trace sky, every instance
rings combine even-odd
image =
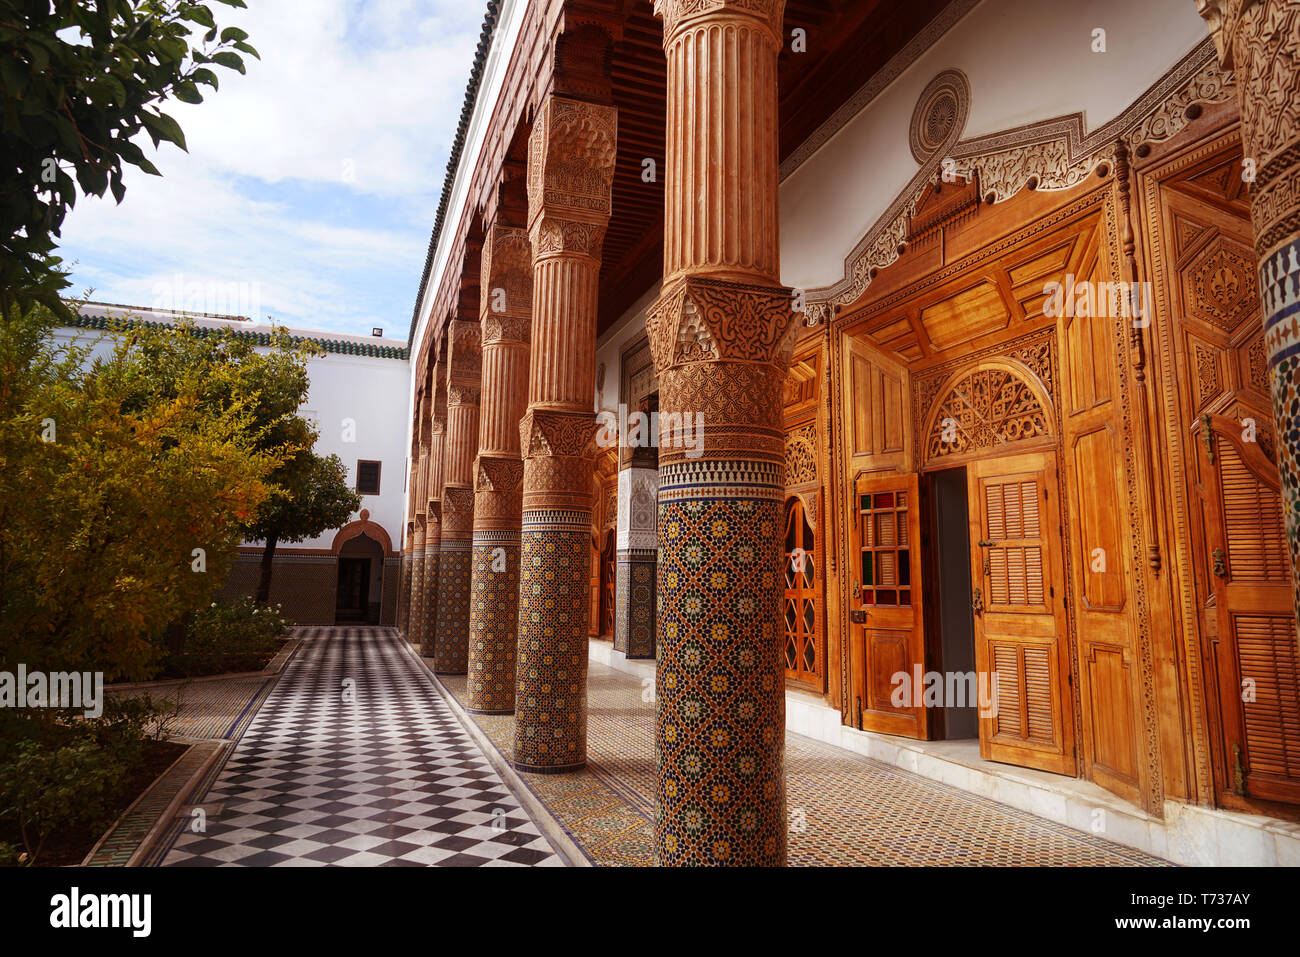
[[[183,127],[189,152],[164,142],[157,150],[143,134],[141,145],[163,175],[160,179],[126,166],[124,201],[82,197],[64,222],[60,253],[71,270],[72,294],[128,305],[244,315],[297,327],[370,335],[373,326],[405,339],[485,9],[479,0],[248,0],[248,11],[211,4],[219,25],[243,27],[262,60],[246,57],[247,75],[217,68],[220,90],[201,87],[206,101],[192,106],[171,100],[161,107]]]

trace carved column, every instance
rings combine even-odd
[[[616,531],[615,616],[614,648],[632,659],[651,659],[655,657],[655,586],[658,541],[656,496],[658,485],[657,453],[653,445],[639,445],[621,450],[621,462],[618,477],[618,511]],[[648,405],[640,413],[647,416],[652,411]],[[647,423],[642,427],[645,432],[650,431]]]
[[[425,530],[426,518],[423,498],[428,467],[429,453],[427,442],[427,421],[417,425],[420,443],[414,466],[415,476],[412,494],[414,517],[410,529],[410,548],[412,556],[411,586],[411,609],[407,639],[418,646],[424,639],[426,598],[425,583],[426,564],[425,545]]]
[[[660,384],[656,861],[665,865],[784,865],[786,858],[783,673],[779,619],[780,512],[785,480],[780,398],[795,334],[790,291],[779,284],[777,180],[777,58],[781,42],[783,0],[657,0],[655,10],[663,18],[667,72],[664,284],[646,320]]]
[[[413,560],[412,537],[414,526],[414,520],[407,522],[404,532],[403,547],[401,559],[399,586],[399,601],[397,625],[400,634],[410,641],[410,617],[412,590],[412,572]]]
[[[529,376],[529,340],[532,306],[532,255],[526,230],[498,224],[490,228],[484,245],[481,289],[482,381],[478,455],[475,464],[475,493],[472,564],[470,591],[467,710],[478,713],[512,713],[515,706],[515,671],[518,616],[520,532],[523,472],[519,424],[525,411]]]
[[[533,309],[528,406],[519,427],[524,464],[514,764],[521,769],[552,773],[580,768],[586,762],[586,690],[592,472],[594,365],[601,246],[611,210],[611,188],[616,149],[616,111],[611,107],[551,95],[540,107],[530,134],[528,168],[529,229],[533,253]]]
[[[1255,176],[1250,192],[1266,350],[1275,418],[1283,507],[1290,550],[1296,613],[1300,620],[1300,0],[1198,0],[1198,8],[1209,24],[1222,65],[1235,73],[1238,88],[1244,156],[1254,166]]]
[[[464,674],[466,670],[471,550],[474,514],[474,459],[478,444],[480,364],[481,360],[479,323],[476,318],[456,318],[451,322],[448,338],[447,394],[447,422],[443,459],[444,463],[440,551],[438,559],[438,602],[433,670],[441,674]]]
[[[422,487],[425,510],[424,543],[424,556],[421,583],[423,598],[420,632],[421,654],[425,657],[433,657],[438,607],[438,594],[442,523],[443,478],[445,474],[447,400],[446,373],[447,363],[445,341],[441,346],[429,390],[433,397],[430,426],[430,453]]]

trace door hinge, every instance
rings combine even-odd
[[[1214,438],[1213,436],[1211,418],[1208,412],[1201,416],[1202,432],[1201,438],[1207,453],[1208,459],[1212,465],[1215,461]]]

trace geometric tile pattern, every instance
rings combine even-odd
[[[590,555],[590,513],[585,514],[586,527],[528,524],[530,513],[525,513],[521,542],[516,711],[514,768],[550,774],[583,766],[586,758],[586,678],[588,654],[587,638]],[[581,522],[584,513],[575,513]]]
[[[304,643],[239,741],[202,803],[210,808],[205,834],[183,830],[163,861],[164,866],[238,865],[393,866],[501,866],[563,863],[442,700],[428,676],[401,646],[399,635],[389,627],[307,628]]]
[[[1259,267],[1259,280],[1278,446],[1277,457],[1295,587],[1295,607],[1300,615],[1300,239],[1294,239],[1271,254]]]
[[[146,693],[157,703],[165,702],[176,709],[176,714],[166,720],[166,733],[172,736],[194,738],[231,740],[235,739],[256,713],[257,707],[273,687],[274,679],[270,677],[253,676],[237,678],[170,683],[144,688],[134,688],[110,693],[117,697],[134,697]]]
[[[1168,863],[1136,850],[862,756],[786,732],[788,863],[792,866],[922,866],[1162,866]],[[651,865],[651,825],[656,781],[653,751],[655,708],[643,683],[633,676],[592,661],[589,673],[590,718],[587,769],[560,777],[522,774],[523,780],[597,865]],[[510,716],[474,717],[493,742],[508,756]],[[449,680],[448,689],[460,700],[462,693]]]
[[[655,584],[657,560],[656,553],[651,549],[645,558],[642,550],[619,552],[616,573],[616,620],[614,648],[632,658],[652,660],[655,656]]]
[[[106,833],[101,842],[82,862],[82,866],[125,866],[140,850],[142,844],[154,829],[162,815],[181,790],[189,786],[192,779],[223,744],[205,741],[189,745],[172,764]]]
[[[670,497],[667,482],[660,492],[658,675],[658,754],[660,807],[656,827],[657,862],[666,865],[720,864],[746,866],[781,864],[786,858],[785,800],[782,761],[785,728],[782,663],[776,625],[779,619],[777,501],[756,497]]]
[[[587,765],[563,774],[547,774],[518,770],[518,776],[596,866],[648,866],[652,864],[653,807],[628,789],[621,774],[608,773],[596,753],[609,740],[603,732],[605,713],[626,719],[622,701],[609,702],[605,684],[617,699],[629,693],[622,680],[612,684],[604,673],[626,678],[593,662],[588,685],[591,733]],[[513,759],[515,717],[510,714],[474,714],[469,715],[506,760]],[[439,679],[449,693],[465,706],[468,697],[463,676],[444,676]],[[642,704],[648,723],[644,729],[653,734],[653,705]],[[644,759],[653,784],[653,766],[648,746]]]
[[[515,672],[518,618],[520,545],[516,542],[475,543],[473,550],[473,570],[471,581],[468,666],[470,697],[466,707],[472,711],[484,713],[511,713],[515,706]]]
[[[444,537],[438,562],[438,589],[434,659],[434,671],[440,674],[462,674],[466,672],[468,648],[469,601],[470,575],[472,558],[470,541],[450,541]]]

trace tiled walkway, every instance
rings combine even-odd
[[[887,765],[793,734],[786,734],[787,809],[790,819],[788,859],[791,865],[1157,865],[1167,863],[1143,853]],[[572,775],[520,775],[597,865],[650,864],[655,781],[653,700],[640,679],[592,661],[588,681],[589,720],[587,769]],[[476,720],[503,754],[510,753],[514,720],[508,716],[476,716]],[[442,678],[449,691],[463,702],[465,678]]]
[[[245,865],[454,866],[552,865],[563,863],[454,717],[423,670],[391,628],[298,629],[305,642],[250,723],[202,803],[207,813],[206,833],[182,832],[163,860],[163,866]]]
[[[454,715],[431,677],[391,628],[298,628],[304,644],[254,714],[242,718],[233,752],[200,802],[208,816],[205,834],[177,825],[170,845],[158,848],[163,865],[515,865],[564,863]],[[877,864],[930,865],[1111,865],[1164,863],[1132,849],[791,733],[785,750],[791,865]],[[600,865],[650,865],[654,807],[653,696],[640,679],[592,661],[589,676],[589,765],[579,773],[519,777],[593,863]],[[514,730],[511,716],[479,716],[474,719],[496,750],[508,757]],[[449,694],[464,701],[464,677],[442,679]]]

